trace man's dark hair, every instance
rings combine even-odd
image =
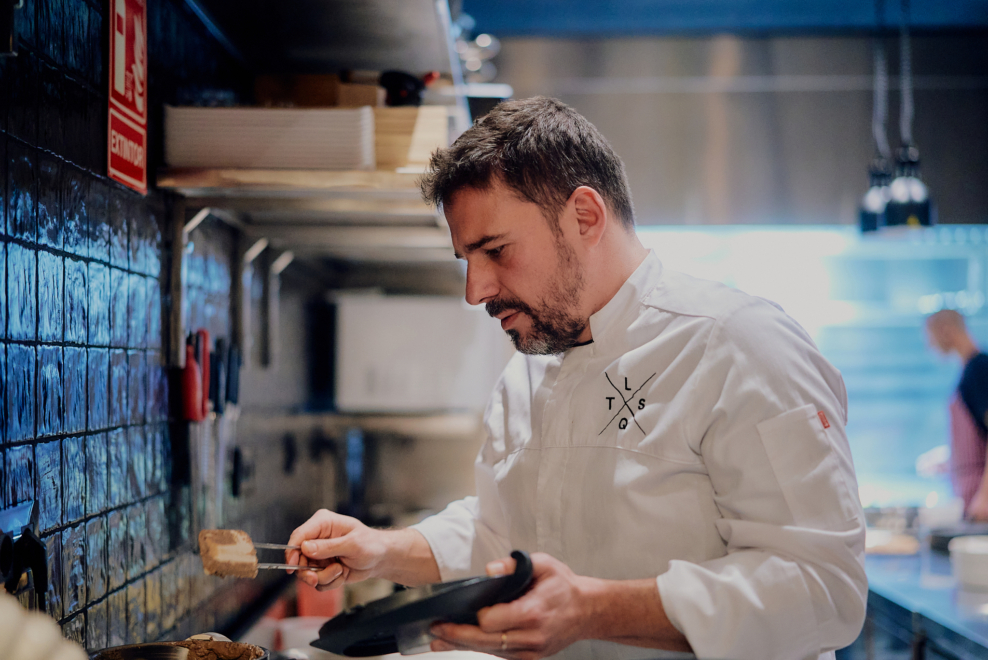
[[[431,157],[429,170],[421,182],[422,194],[426,201],[441,207],[463,188],[488,189],[498,178],[524,199],[539,206],[554,230],[558,231],[558,217],[573,191],[580,186],[588,186],[597,191],[630,230],[634,225],[634,214],[629,187],[622,162],[605,138],[587,119],[560,101],[545,97],[503,101],[458,138],[451,147],[437,150]]]

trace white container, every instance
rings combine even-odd
[[[988,536],[966,536],[952,539],[948,546],[954,576],[963,587],[976,590],[988,590]]]
[[[348,109],[299,109],[242,107],[224,108],[173,107],[165,106],[165,158],[168,165],[174,167],[356,170],[375,170],[375,149],[374,116],[371,107]]]
[[[514,351],[499,323],[480,308],[469,308],[461,298],[432,296],[390,296],[359,294],[337,295],[337,332],[336,391],[339,411],[359,413],[420,413],[457,410],[483,412],[496,380]]]

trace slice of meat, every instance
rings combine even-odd
[[[201,530],[198,538],[201,557],[205,573],[209,575],[255,578],[258,571],[258,562],[254,545],[248,534],[240,530]]]

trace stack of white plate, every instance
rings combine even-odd
[[[344,109],[229,108],[165,107],[165,158],[168,165],[174,167],[290,169],[370,170],[375,169],[375,147],[374,116],[371,107]]]
[[[963,587],[978,590],[988,590],[988,536],[966,536],[953,538],[948,545],[954,576]]]

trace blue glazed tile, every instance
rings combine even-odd
[[[116,429],[108,433],[107,449],[109,469],[108,478],[110,507],[118,507],[128,502],[129,489],[127,465],[130,459],[129,455],[127,438],[125,429]]]
[[[108,635],[108,601],[102,601],[91,606],[87,611],[87,650],[91,652],[104,649],[109,646]]]
[[[88,602],[91,603],[101,598],[105,595],[107,587],[107,562],[106,558],[107,536],[106,524],[104,516],[99,516],[89,520],[86,524],[86,578]]]
[[[162,492],[161,484],[162,480],[161,475],[163,467],[163,460],[161,456],[162,435],[160,425],[155,424],[151,424],[146,427],[147,453],[147,494],[152,495]]]
[[[88,352],[87,395],[89,403],[87,429],[92,430],[99,430],[109,426],[109,391],[108,387],[109,367],[109,349],[97,349],[89,348]]]
[[[108,517],[108,539],[107,552],[108,590],[112,591],[119,588],[126,582],[127,552],[127,518],[122,509],[111,512]]]
[[[60,65],[64,64],[64,29],[66,17],[65,13],[66,3],[61,0],[36,0],[37,6],[37,35],[38,43],[42,50],[47,56]]]
[[[10,134],[32,145],[37,144],[37,129],[39,86],[38,82],[39,72],[38,58],[31,51],[22,51],[17,57],[6,59],[6,77],[9,82],[7,102],[8,106],[7,129]],[[15,12],[16,17],[25,17],[28,12],[27,2],[23,9]]]
[[[145,247],[146,251],[146,270],[147,274],[155,278],[159,277],[161,270],[162,236],[162,227],[164,223],[165,213],[164,208],[157,206],[153,206],[149,209]]]
[[[35,499],[34,476],[34,447],[28,446],[9,449],[6,454],[6,471],[7,505],[11,506]]]
[[[7,355],[6,344],[0,343],[0,399],[3,399],[3,403],[0,407],[0,448],[6,443],[6,430],[7,424],[6,420],[7,412],[6,408],[8,371],[7,370]],[[6,490],[2,481],[4,470],[0,462],[0,492],[0,507],[5,506],[4,494]]]
[[[85,562],[86,546],[86,527],[83,523],[62,531],[63,587],[63,616],[70,616],[86,605],[86,566]]]
[[[132,348],[143,348],[147,347],[148,324],[147,285],[145,277],[133,273],[130,277],[129,292],[129,331],[127,345]]]
[[[146,473],[147,449],[145,435],[143,426],[135,426],[127,428],[128,442],[128,452],[129,458],[127,466],[127,484],[130,501],[144,498],[147,493]]]
[[[54,435],[62,432],[64,386],[62,381],[63,363],[62,348],[57,346],[40,346],[38,350],[38,436]]]
[[[22,441],[35,437],[36,392],[35,387],[36,357],[34,348],[9,343],[6,353],[6,430],[5,439],[7,443]]]
[[[38,195],[37,211],[38,223],[38,242],[57,249],[63,249],[65,236],[62,210],[62,193],[61,166],[58,160],[46,155],[42,155],[39,160]]]
[[[65,64],[74,74],[87,75],[90,69],[93,49],[89,41],[90,34],[89,21],[90,13],[88,5],[83,2],[73,2],[66,11],[65,40]]]
[[[111,288],[110,269],[99,263],[91,262],[88,266],[88,321],[89,325],[88,334],[89,344],[106,347],[110,342],[110,292]]]
[[[88,307],[87,266],[85,262],[70,258],[64,260],[65,272],[65,324],[64,335],[66,343],[86,344],[89,323],[88,316]]]
[[[89,67],[87,71],[89,75],[89,79],[96,89],[106,89],[106,84],[103,78],[103,65],[102,58],[98,52],[92,54]],[[91,7],[88,26],[89,32],[87,43],[92,44],[100,43],[102,31],[102,15],[99,7]]]
[[[104,433],[86,436],[86,470],[87,478],[86,501],[86,513],[90,516],[104,511],[108,505],[108,482],[107,435]]]
[[[78,433],[86,430],[86,415],[87,395],[86,391],[87,375],[87,354],[85,348],[77,347],[65,347],[64,352],[64,370],[63,374],[64,392],[64,417],[63,432],[68,433]]]
[[[87,481],[85,449],[85,438],[80,437],[65,438],[62,442],[62,473],[63,515],[65,524],[71,524],[85,517],[86,489]]]
[[[110,335],[111,345],[117,347],[127,347],[129,327],[128,320],[128,308],[129,300],[128,291],[129,275],[124,271],[114,268],[110,268],[110,296],[109,300],[110,312]]]
[[[56,440],[52,442],[36,445],[36,455],[38,479],[38,498],[40,513],[40,526],[43,533],[62,525],[61,475],[61,461],[60,442]]]
[[[140,273],[147,273],[147,259],[150,249],[149,238],[147,234],[148,219],[147,208],[145,204],[131,204],[130,209],[129,220],[129,235],[130,269]]]
[[[62,596],[63,582],[62,575],[63,569],[61,545],[61,534],[57,532],[43,539],[46,547],[46,556],[48,568],[48,589],[46,593],[47,609],[49,615],[56,619],[62,618],[63,606],[63,600]]]
[[[129,351],[128,356],[128,386],[129,424],[140,424],[144,423],[147,394],[148,390],[146,356],[143,351]]]
[[[145,584],[146,640],[157,640],[161,633],[162,599],[161,571],[154,571],[145,578]]]
[[[127,627],[127,644],[133,644],[145,642],[146,634],[145,601],[145,590],[144,579],[136,583],[128,585],[126,589],[126,595],[128,608]]]
[[[6,258],[7,248],[5,242],[0,242],[0,338],[5,338],[7,329],[7,298],[6,275]],[[2,216],[2,209],[0,209],[0,216]],[[2,218],[0,218],[0,224],[2,224]]]
[[[86,648],[86,613],[80,613],[66,621],[62,626],[62,633],[63,637],[80,645],[82,648]]]
[[[172,455],[169,428],[168,424],[158,424],[156,436],[158,440],[158,446],[155,458],[156,469],[155,474],[160,492],[165,492],[172,480]]]
[[[164,369],[161,363],[161,357],[159,351],[147,351],[147,400],[145,412],[145,419],[149,423],[163,420],[161,402],[159,396],[160,379]]]
[[[45,251],[38,251],[37,256],[38,266],[38,340],[49,342],[59,342],[63,341],[64,317],[63,305],[64,301],[64,271],[63,258]]]
[[[106,262],[110,260],[110,237],[109,208],[108,204],[109,196],[107,185],[99,179],[91,179],[89,185],[87,199],[88,222],[87,227],[89,254],[91,258]]]
[[[85,106],[87,118],[85,122],[87,130],[84,136],[88,145],[83,164],[86,169],[97,174],[103,174],[107,172],[107,124],[105,120],[106,112],[106,98],[102,91],[106,89],[106,85],[100,85],[99,91],[93,90],[86,93]],[[93,117],[103,119],[103,121],[92,121]]]
[[[73,79],[63,77],[61,83],[64,106],[60,109],[63,131],[63,157],[75,164],[91,170],[91,155],[86,152],[92,148],[88,145],[89,123],[99,119],[87,117],[89,92]]]
[[[127,404],[127,389],[128,385],[127,372],[128,364],[126,350],[110,350],[109,396],[109,422],[111,426],[120,426],[128,423],[129,410]]]
[[[24,147],[12,141],[8,141],[7,147],[8,157],[7,200],[7,232],[9,236],[32,242],[37,239],[37,215],[36,211],[37,193],[37,172],[36,153],[34,149]]]
[[[159,496],[149,501],[147,507],[147,557],[149,566],[156,566],[168,552],[168,544],[166,535],[165,496]]]
[[[128,217],[130,209],[129,197],[121,191],[113,191],[110,196],[109,207],[110,264],[122,268],[128,268]]]
[[[108,623],[109,647],[121,646],[127,643],[127,633],[128,595],[126,590],[122,589],[121,590],[110,594],[108,598]]]
[[[89,200],[89,178],[76,168],[67,165],[62,167],[63,214],[64,222],[64,248],[66,252],[80,256],[88,256],[88,225],[87,204]]]
[[[40,78],[38,120],[38,145],[41,149],[65,156],[65,150],[64,134],[65,134],[64,118],[68,110],[67,105],[73,101],[66,97],[67,80],[59,70],[41,61],[40,68]]]
[[[7,268],[8,326],[8,339],[32,341],[37,338],[37,276],[36,255],[34,251],[15,244],[8,244],[6,264]]]
[[[147,347],[157,349],[162,346],[162,306],[161,287],[159,281],[156,277],[147,278],[147,308],[148,312],[147,321]]]
[[[135,504],[127,509],[128,529],[128,540],[127,575],[128,579],[135,579],[146,571],[148,566],[146,553],[147,549],[147,536],[146,515],[143,504]]]
[[[178,561],[171,561],[162,566],[161,573],[161,583],[162,587],[161,600],[162,610],[161,625],[162,631],[168,631],[175,627],[178,616],[178,579],[178,568],[180,564]]]

